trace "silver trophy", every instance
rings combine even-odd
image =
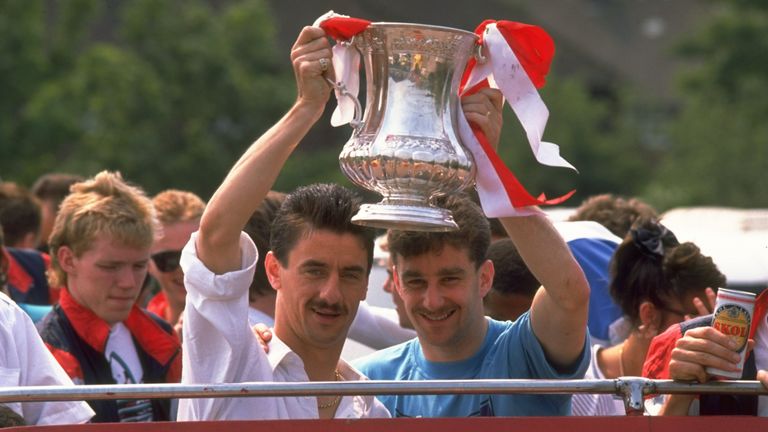
[[[457,228],[450,211],[434,206],[431,201],[438,196],[459,192],[474,183],[475,168],[471,154],[462,145],[458,137],[457,117],[460,113],[458,90],[462,74],[471,56],[479,54],[476,35],[470,32],[444,27],[397,23],[374,23],[349,42],[360,51],[364,60],[367,86],[366,107],[362,121],[352,122],[355,130],[339,156],[341,170],[356,185],[383,195],[383,200],[376,204],[364,204],[351,221],[360,225],[403,230],[432,231],[449,231]],[[356,116],[359,121],[360,104],[355,100],[358,110]]]

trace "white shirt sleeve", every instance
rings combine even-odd
[[[213,274],[199,259],[196,252],[197,233],[194,233],[182,252],[181,265],[185,275],[184,281],[187,292],[183,324],[183,357],[182,384],[232,383],[250,381],[272,381],[272,371],[265,353],[258,343],[248,324],[248,289],[253,278],[258,253],[251,239],[243,232],[240,237],[241,269],[220,275]],[[181,399],[179,403],[178,421],[194,420],[238,419],[241,398],[215,398],[211,399]]]
[[[75,385],[44,344],[28,315],[4,294],[0,293],[0,344],[3,348],[0,352],[0,387]],[[23,417],[27,425],[67,424],[87,422],[95,414],[86,402],[30,402],[5,404]]]
[[[415,330],[407,329],[400,326],[397,311],[390,308],[371,306],[363,300],[360,304],[355,318],[349,330],[348,337],[349,338],[378,350],[410,340],[416,336]]]

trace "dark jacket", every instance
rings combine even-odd
[[[60,303],[38,325],[42,339],[74,382],[78,384],[115,384],[110,366],[104,354],[110,329],[108,324],[95,315],[92,311],[78,304],[65,289],[61,291]],[[179,340],[169,325],[158,318],[134,306],[129,316],[123,323],[131,333],[143,370],[143,383],[174,383],[180,381],[181,367],[181,348]],[[92,400],[87,401],[96,413],[93,422],[119,422],[118,403],[114,400]],[[166,399],[151,399],[153,421],[170,420],[170,401]]]

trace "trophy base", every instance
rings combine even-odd
[[[455,222],[450,211],[436,207],[374,204],[363,204],[358,212],[351,220],[354,224],[378,228],[406,231],[443,232],[458,230],[458,226]]]

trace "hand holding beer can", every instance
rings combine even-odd
[[[734,350],[741,356],[738,365],[739,371],[727,371],[711,367],[706,368],[707,373],[714,376],[731,379],[737,379],[741,378],[746,355],[755,301],[755,293],[720,288],[717,293],[716,302],[711,326],[732,339],[738,347]]]

